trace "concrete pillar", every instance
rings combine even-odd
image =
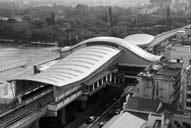
[[[114,77],[114,84],[117,84],[117,79],[118,78]]]
[[[37,119],[31,124],[30,128],[39,128],[39,119]]]
[[[95,88],[95,83],[91,86],[93,86],[93,91]]]
[[[81,107],[82,111],[85,111],[86,110],[88,106],[87,105],[87,101],[86,100],[82,100],[81,103]]]
[[[101,88],[98,92],[98,96],[101,97],[104,95],[104,90],[102,89]]]
[[[112,74],[110,74],[109,77],[109,82],[112,82]]]
[[[82,95],[80,98],[80,110],[83,111],[87,109],[88,105],[87,106],[88,96],[86,95]]]
[[[58,117],[62,125],[65,125],[66,123],[66,111],[65,107],[60,110],[59,111]]]

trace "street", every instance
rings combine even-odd
[[[92,104],[93,103],[88,103],[88,108],[86,111],[79,113],[78,112],[79,116],[69,124],[63,128],[98,128],[100,127],[100,123],[106,122],[111,119],[114,115],[119,113],[122,107],[122,103],[120,102],[121,100],[121,96],[123,92],[124,88],[124,86],[123,86],[119,88],[113,88],[115,87],[110,88],[109,92],[100,97],[97,98],[101,99],[97,102]],[[87,121],[89,116],[94,116],[95,118],[95,120],[93,122],[89,123]],[[133,87],[129,86],[129,90]]]

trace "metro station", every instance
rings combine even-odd
[[[44,97],[52,97],[47,100],[43,100],[43,102],[38,102],[37,108],[38,107],[48,106],[41,116],[44,114],[50,116],[58,116],[61,111],[62,115],[63,125],[65,122],[65,109],[64,109],[67,105],[75,100],[80,100],[83,108],[86,108],[86,104],[88,97],[108,86],[116,86],[122,83],[124,84],[128,78],[136,78],[136,75],[146,67],[151,64],[160,61],[162,58],[162,56],[157,56],[147,52],[141,48],[141,44],[145,44],[149,42],[152,38],[149,37],[147,40],[140,42],[136,39],[137,45],[132,44],[132,37],[125,39],[127,40],[111,37],[96,37],[80,42],[79,44],[69,47],[63,48],[60,52],[60,57],[45,63],[40,64],[34,66],[34,74],[29,76],[24,76],[12,79],[11,81],[15,83],[14,88],[15,96],[14,100],[19,104],[23,104],[27,105],[35,100],[40,99]],[[137,35],[135,35],[134,40]]]

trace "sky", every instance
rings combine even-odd
[[[120,1],[134,3],[147,3],[150,1],[148,0],[101,0],[104,2],[112,2],[112,1],[116,2]],[[62,2],[69,1],[75,1],[82,2],[86,2],[97,1],[95,0],[50,0],[53,1],[64,1]],[[38,0],[23,0],[26,1],[40,1]],[[42,1],[51,1],[49,0],[39,0]],[[8,0],[0,0],[1,1],[8,1]],[[13,1],[14,0],[10,0],[9,1]]]
[[[56,2],[62,3],[66,5],[74,5],[74,6],[78,4],[85,4],[91,6],[104,5],[119,6],[125,7],[132,6],[139,4],[149,4],[149,1],[151,0],[26,0],[22,0],[25,1],[25,4],[30,4],[32,2],[34,5],[35,3],[35,1],[37,2],[36,3],[37,5],[43,3],[41,4],[46,4],[46,1],[49,1],[47,2],[48,4]],[[15,1],[13,0],[0,0],[0,2],[3,1]]]

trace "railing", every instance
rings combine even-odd
[[[156,120],[154,124],[153,128],[161,128],[161,121],[160,120]]]
[[[169,37],[173,36],[175,32],[179,31],[189,26],[190,25],[186,25],[186,26],[176,29],[166,32],[164,32],[158,35],[150,42],[148,47],[147,50],[149,50],[149,51],[159,43],[165,40],[166,40],[166,38],[161,40],[159,39],[165,35],[171,34],[173,34],[169,36]]]
[[[13,69],[21,67],[23,67],[27,64],[27,60],[23,60],[13,63],[1,66],[0,67],[0,72],[2,72]]]

